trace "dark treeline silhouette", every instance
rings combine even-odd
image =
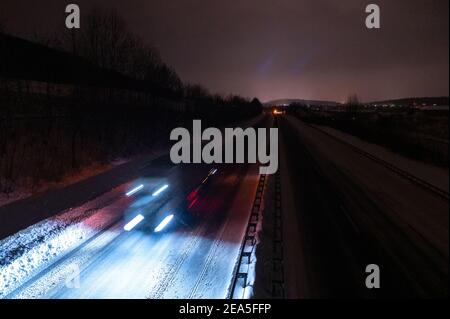
[[[224,96],[210,94],[204,87],[183,83],[174,70],[164,63],[155,49],[148,46],[127,30],[126,25],[116,13],[94,10],[86,19],[84,26],[80,31],[67,31],[39,44],[0,33],[0,192],[11,193],[21,186],[32,187],[51,181],[58,181],[63,177],[95,163],[106,163],[118,157],[127,157],[167,147],[170,130],[178,126],[190,126],[192,119],[202,119],[206,125],[221,126],[248,119],[260,113],[263,105],[256,99],[250,100],[237,96]]]

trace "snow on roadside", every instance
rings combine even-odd
[[[34,225],[0,241],[0,298],[4,298],[18,287],[28,280],[34,275],[47,267],[91,237],[117,220],[117,212],[107,206],[99,209],[95,209],[99,204],[100,199],[96,199],[76,209],[65,212]],[[109,193],[101,197],[108,200],[115,193],[115,189]]]
[[[0,193],[0,206],[4,206],[11,203],[28,198],[34,195],[48,191],[57,189],[71,185],[93,176],[100,174],[115,167],[119,166],[129,161],[129,159],[116,159],[107,164],[102,164],[96,163],[88,167],[83,168],[77,172],[68,174],[62,177],[60,181],[40,183],[34,186],[24,184],[23,186],[16,188],[13,192],[8,194],[4,193]]]
[[[2,193],[0,193],[0,206],[4,206],[10,203],[24,199],[29,197],[33,195],[31,191],[24,188],[24,189],[17,190],[13,192],[8,194]]]
[[[260,208],[258,214],[259,214],[258,219],[256,223],[256,229],[250,234],[255,236],[255,245],[249,245],[246,240],[245,245],[243,252],[250,253],[250,260],[244,259],[239,270],[239,272],[247,274],[247,277],[245,283],[245,287],[242,283],[242,280],[238,280],[234,293],[233,297],[236,299],[252,299],[254,296],[254,288],[257,278],[257,252],[262,242],[263,221],[264,217],[263,213],[265,209],[265,200],[262,200]],[[263,199],[266,195],[268,184],[267,180],[270,178],[268,174],[266,177],[267,178],[264,190]]]
[[[389,163],[443,190],[448,192],[449,188],[449,171],[448,169],[436,166],[406,157],[396,153],[382,146],[368,142],[358,137],[333,128],[332,127],[317,125],[311,125],[329,134],[368,153]]]

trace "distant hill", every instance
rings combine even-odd
[[[371,105],[378,104],[388,104],[388,105],[392,104],[406,106],[423,106],[421,105],[431,106],[435,105],[440,106],[448,106],[449,104],[449,97],[416,97],[414,98],[408,98],[396,99],[380,101],[376,101],[368,103],[366,103]]]
[[[264,106],[269,107],[273,106],[277,106],[288,105],[294,103],[309,105],[313,105],[332,106],[336,106],[340,105],[340,103],[331,101],[309,100],[299,99],[277,99],[279,100],[275,100],[264,103]]]
[[[389,105],[394,104],[400,106],[435,106],[433,105],[442,106],[449,106],[449,97],[412,97],[410,98],[406,98],[386,100],[369,102],[363,104],[373,105],[377,104],[382,105]],[[342,104],[338,102],[328,101],[313,100],[295,99],[279,99],[264,103],[265,107],[277,106],[288,105],[294,103],[309,105],[334,106],[338,106]]]

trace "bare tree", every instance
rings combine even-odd
[[[0,33],[4,33],[6,32],[6,28],[0,16]]]
[[[149,85],[148,89],[157,93],[168,93],[174,96],[182,96],[183,83],[175,71],[163,62],[158,52],[155,48],[145,44],[141,39],[130,32],[123,18],[115,11],[106,11],[96,8],[84,18],[83,27],[81,30],[69,30],[65,29],[62,34],[58,34],[59,45],[66,50],[83,57],[95,64],[101,67],[117,71],[132,78],[145,81]]]
[[[357,94],[350,94],[347,99],[346,104],[346,106],[347,112],[352,114],[356,113],[359,109],[361,104]]]
[[[360,104],[358,95],[356,94],[350,94],[347,99],[346,104],[349,105],[358,105]]]
[[[199,100],[207,98],[210,94],[208,90],[202,86],[198,84],[194,85],[186,85],[185,90],[185,96],[187,99],[198,100]]]

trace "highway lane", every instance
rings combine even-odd
[[[122,198],[108,206],[119,218],[118,221],[75,250],[45,269],[43,269],[11,294],[7,298],[206,298],[226,298],[235,266],[258,180],[258,167],[245,165],[221,166],[214,178],[198,196],[188,212],[183,212],[184,199],[210,171],[211,167],[207,165],[166,167],[166,176],[155,176],[156,172],[165,171],[153,164],[135,184],[138,184],[151,176],[151,181],[159,185],[166,183],[171,186],[167,191],[167,199],[155,206],[151,206],[146,199],[149,194],[137,194],[130,199]],[[155,221],[148,217],[135,228],[129,232],[124,231],[123,226],[129,218],[121,219],[120,215],[149,205],[163,216],[171,211],[175,216],[173,222],[161,233],[154,233]],[[80,277],[70,277],[79,271]]]
[[[281,116],[278,121],[280,132],[280,162],[282,189],[285,288],[287,298],[364,298],[443,297],[448,296],[448,202],[416,185],[327,136],[289,116]],[[95,203],[98,207],[91,219],[100,219],[105,215],[118,217],[113,223],[87,242],[39,272],[7,297],[16,298],[226,298],[258,181],[258,165],[235,165],[218,167],[218,173],[191,204],[190,214],[185,215],[182,208],[186,197],[214,167],[205,165],[172,166],[165,158],[143,169],[140,178],[98,198]],[[365,285],[365,266],[375,263],[381,267],[381,290],[368,290]],[[157,219],[147,218],[132,231],[126,233],[122,227],[137,212],[156,213]],[[155,223],[172,212],[176,217],[164,232],[154,233]],[[170,186],[158,201],[153,201],[151,194],[165,183]],[[146,190],[129,197],[124,196],[124,192],[142,183]],[[68,282],[71,275],[78,272],[80,276]]]
[[[403,178],[338,142],[310,128],[291,116],[279,117],[281,152],[281,163],[285,249],[284,260],[287,294],[290,298],[304,297],[309,298],[353,298],[444,297],[448,295],[448,202]],[[373,263],[379,265],[381,270],[381,290],[368,290],[365,285],[365,266]]]

